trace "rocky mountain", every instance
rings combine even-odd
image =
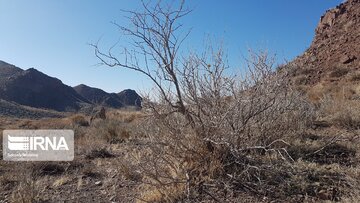
[[[125,106],[120,102],[120,101],[116,94],[111,94],[104,91],[100,89],[87,86],[83,84],[73,87],[76,92],[94,104],[109,107],[116,108],[120,108]]]
[[[58,79],[47,75],[33,68],[24,70],[0,60],[0,100],[2,100],[1,110],[0,114],[5,115],[15,111],[12,109],[16,109],[18,104],[21,108],[25,106],[44,109],[54,110],[63,112],[66,111],[78,111],[84,108],[91,108],[91,106],[97,106],[99,105],[108,107],[117,108],[132,106],[141,107],[141,99],[135,91],[131,90],[125,90],[118,94],[112,93],[108,93],[100,89],[89,87],[85,85],[80,85],[73,88],[64,84]],[[34,112],[32,108],[31,110],[25,109],[20,112]],[[5,107],[11,107],[12,110],[7,111]]]
[[[37,108],[53,109],[59,111],[75,111],[79,109],[82,104],[89,104],[90,102],[85,99],[69,86],[62,83],[59,79],[51,77],[33,68],[27,70],[23,70],[12,65],[6,63],[2,61],[0,64],[0,99],[8,101],[15,102],[19,104]]]
[[[318,99],[315,95],[328,94],[339,94],[340,90],[349,98],[360,94],[360,87],[358,84],[360,80],[360,0],[349,0],[328,11],[320,18],[320,21],[315,31],[315,36],[309,48],[300,56],[295,59],[292,63],[296,68],[294,75],[294,82],[298,85],[303,86],[315,100]]]
[[[7,78],[19,73],[23,71],[23,70],[13,65],[12,65],[0,60],[0,82],[4,81]]]
[[[130,89],[126,89],[117,94],[120,99],[121,102],[126,106],[134,106],[141,107],[141,103],[142,99],[136,92],[136,91]]]
[[[80,95],[85,98],[89,101],[96,105],[98,105],[115,108],[127,107],[130,106],[141,107],[141,98],[134,90],[130,90],[128,89],[121,92],[117,94],[113,93],[108,93],[100,89],[87,86],[83,84],[73,87],[76,92]]]

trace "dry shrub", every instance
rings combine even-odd
[[[112,158],[116,156],[114,155],[106,149],[105,148],[101,148],[99,149],[93,149],[87,154],[86,154],[85,158],[89,159],[102,158]]]
[[[110,119],[119,121],[125,123],[131,123],[145,116],[141,111],[129,110],[115,110],[117,111],[112,111],[108,112],[108,118]]]
[[[335,70],[334,70],[330,73],[330,77],[341,77],[345,75],[349,72],[349,70],[344,68],[335,68]]]
[[[144,185],[143,190],[143,191],[140,195],[140,197],[137,197],[137,201],[135,202],[181,202],[183,199],[185,188],[185,184],[177,184],[172,184],[166,185],[159,187],[152,187],[148,185]]]
[[[334,123],[341,127],[352,130],[360,129],[360,118],[359,113],[356,113],[349,110],[344,110],[346,111],[340,112],[337,115],[333,120]]]
[[[294,80],[295,85],[307,85],[309,81],[308,77],[304,75],[299,75],[301,76],[297,76]]]
[[[341,81],[337,83],[330,83],[326,81],[322,81],[313,86],[309,87],[308,88],[306,92],[310,101],[314,103],[319,104],[323,102],[322,100],[326,99],[330,101],[330,100],[341,101],[349,100],[355,98],[357,93],[358,93],[357,87],[350,83],[344,82],[346,81]]]
[[[250,52],[246,68],[239,77],[228,74],[227,58],[222,48],[206,47],[204,53],[192,53],[187,56],[178,55],[182,42],[188,34],[180,31],[179,19],[191,12],[184,5],[184,1],[168,4],[162,1],[143,3],[144,10],[127,12],[131,26],[115,25],[133,40],[132,48],[126,48],[123,52],[115,53],[100,50],[97,44],[93,45],[96,55],[102,63],[110,67],[119,67],[136,71],[144,75],[154,83],[157,92],[149,96],[143,96],[143,110],[148,114],[137,130],[142,131],[142,153],[136,156],[136,166],[142,178],[137,181],[140,194],[137,199],[158,202],[171,202],[180,201],[187,202],[208,201],[225,202],[242,192],[254,193],[263,196],[270,196],[277,193],[283,174],[288,175],[291,168],[289,162],[294,162],[285,149],[289,145],[286,141],[300,131],[308,127],[313,119],[313,107],[297,92],[292,90],[287,77],[291,74],[286,67],[274,73],[275,59],[265,51]],[[102,134],[109,136],[108,142],[119,136],[115,127],[107,127]],[[281,179],[270,187],[271,180]],[[261,184],[264,179],[266,184]],[[287,198],[286,194],[282,197]]]
[[[18,186],[14,189],[11,197],[11,201],[15,203],[26,203],[41,202],[41,192],[36,188],[38,187],[34,181],[29,180],[25,180],[20,182],[19,186]]]
[[[351,130],[355,130],[360,128],[360,105],[358,101],[354,100],[350,100],[344,97],[335,97],[327,96],[322,99],[320,103],[320,107],[318,113],[319,113],[318,117],[322,118],[327,120],[333,124],[339,127],[344,128]]]
[[[31,173],[27,173],[26,169],[25,171],[18,171],[18,183],[16,187],[12,190],[11,199],[10,197],[11,202],[18,203],[26,203],[41,202],[43,201],[42,192],[45,189],[41,187],[41,182],[37,179],[40,177]]]
[[[74,115],[69,118],[74,126],[89,126],[89,123],[83,115],[77,114],[75,115]]]
[[[116,163],[119,168],[119,169],[121,173],[121,177],[122,175],[125,179],[126,180],[137,182],[139,182],[141,181],[143,177],[139,172],[137,169],[137,168],[136,164],[129,162],[131,161],[125,160],[117,160],[118,162]]]
[[[297,72],[299,72],[299,75],[310,75],[314,74],[316,70],[314,68],[310,67],[306,68],[301,68],[297,69]]]
[[[144,102],[144,107],[151,111],[153,116],[145,120],[142,127],[148,153],[144,153],[139,162],[140,173],[144,176],[139,187],[144,192],[137,198],[144,200],[153,200],[166,202],[181,201],[225,201],[231,199],[231,194],[235,195],[241,192],[269,196],[278,191],[276,186],[267,189],[271,182],[283,177],[291,167],[286,165],[292,160],[286,149],[289,145],[285,140],[291,138],[295,133],[304,130],[313,120],[312,107],[295,92],[290,91],[283,76],[287,73],[273,74],[266,53],[252,55],[248,76],[239,80],[223,75],[224,65],[222,59],[222,52],[213,53],[209,63],[203,58],[191,58],[187,68],[184,72],[182,87],[184,93],[183,98],[186,103],[189,114],[173,111],[172,106]],[[265,181],[269,182],[257,186],[256,181]],[[277,166],[271,162],[278,162]],[[223,197],[222,192],[228,194]],[[282,184],[280,179],[277,184]],[[287,193],[281,197],[285,198]]]
[[[360,81],[360,73],[358,73],[351,76],[351,81]]]
[[[11,190],[18,184],[16,180],[13,179],[13,177],[9,177],[4,175],[5,176],[1,176],[0,179],[0,185],[2,189],[6,191],[7,190]]]
[[[88,129],[90,130],[83,135],[85,136],[80,136],[76,137],[75,142],[75,154],[80,155],[85,155],[94,149],[99,149],[103,146],[107,144],[105,140],[100,135],[93,133],[88,133],[96,131],[95,129]]]
[[[86,168],[88,169],[84,169],[84,171],[82,173],[85,178],[90,178],[97,179],[101,177],[102,176],[99,172],[92,170],[94,169]]]
[[[112,119],[106,119],[108,120],[103,120],[99,121],[95,124],[93,126],[91,130],[92,136],[99,138],[97,139],[102,139],[106,142],[111,144],[120,143],[125,141],[129,139],[131,134],[130,125],[128,125],[120,121]]]
[[[31,172],[32,176],[36,177],[41,176],[54,176],[63,174],[65,171],[65,167],[62,165],[55,162],[39,162],[41,163],[34,164],[31,169]]]
[[[132,134],[132,127],[130,124],[126,124],[117,120],[111,119],[105,120],[99,120],[91,125],[90,127],[86,128],[75,128],[76,140],[75,139],[76,145],[76,150],[81,154],[86,154],[93,150],[97,150],[102,149],[104,145],[113,144],[117,144],[122,143],[130,139]]]
[[[302,145],[294,145],[289,148],[288,152],[294,160],[300,159],[320,164],[331,164],[336,163],[341,165],[350,166],[355,166],[356,164],[355,158],[356,150],[341,144],[336,143],[332,143],[324,146],[320,145],[314,145],[312,146],[306,143]]]

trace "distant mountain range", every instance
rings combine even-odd
[[[95,106],[102,106],[114,108],[120,108],[132,106],[139,108],[141,107],[141,97],[133,90],[125,90],[119,93],[108,93],[100,89],[87,86],[82,84],[75,87],[71,87],[62,83],[59,79],[49,76],[33,68],[24,70],[0,60],[0,99],[5,101],[36,108],[49,109],[64,112],[69,112],[77,111],[84,107]]]
[[[141,107],[141,98],[136,92],[136,91],[129,89],[124,90],[116,94],[117,93],[108,93],[100,89],[87,86],[83,84],[73,87],[76,92],[84,98],[91,102],[93,104],[104,106],[112,107],[114,108],[118,108],[130,106]]]

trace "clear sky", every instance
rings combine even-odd
[[[105,47],[122,39],[121,35],[111,23],[111,20],[127,26],[127,22],[120,10],[127,10],[140,9],[140,0],[134,0],[0,0],[0,59],[24,69],[33,67],[51,76],[59,78],[63,83],[73,86],[81,83],[100,88],[110,92],[118,92],[124,89],[148,90],[150,83],[136,73],[120,69],[115,69],[95,65],[99,62],[94,55],[94,50],[87,44],[97,42],[101,37],[101,42]],[[265,47],[282,59],[290,60],[300,54],[309,46],[314,35],[314,30],[322,14],[327,10],[339,4],[343,0],[198,0],[187,0],[187,6],[193,9],[193,12],[183,19],[184,26],[193,29],[185,44],[183,50],[198,49],[203,45],[204,38],[208,36],[223,42],[228,52],[230,64],[234,66],[240,66],[241,56],[246,53],[247,48]]]

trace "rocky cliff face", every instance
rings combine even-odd
[[[317,89],[321,88],[325,89],[332,88],[339,88],[339,86],[348,86],[351,82],[353,86],[360,78],[360,0],[349,0],[328,11],[320,18],[320,21],[315,31],[315,36],[311,45],[305,52],[304,54],[296,58],[292,63],[296,66],[295,77],[295,81],[298,85],[315,86],[317,85]],[[360,93],[360,87],[353,87],[353,93]]]
[[[356,67],[357,69],[360,65],[360,14],[360,0],[350,0],[341,4],[335,8],[328,11],[320,18],[320,21],[315,31],[315,37],[309,49],[301,56],[297,60],[308,65],[316,66],[319,69],[330,69],[336,66]]]

